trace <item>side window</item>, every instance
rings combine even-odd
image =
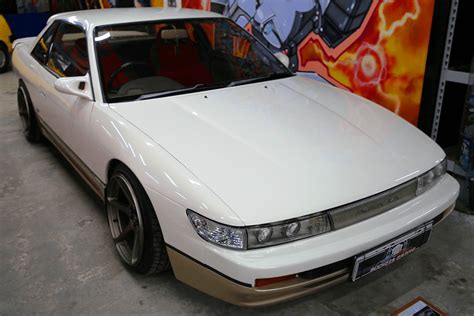
[[[82,76],[87,74],[89,70],[89,62],[87,50],[86,35],[84,31],[80,27],[67,23],[63,23],[58,28],[53,40],[46,64],[51,70],[61,77]]]
[[[58,25],[58,23],[54,23],[43,35],[35,47],[32,52],[32,54],[40,63],[45,64],[46,64],[47,59],[49,50],[53,39],[53,35],[54,35]]]

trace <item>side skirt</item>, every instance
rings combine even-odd
[[[86,183],[103,202],[105,201],[105,185],[81,159],[63,142],[43,120],[36,115],[42,132],[45,137],[53,144],[69,163],[82,178]]]

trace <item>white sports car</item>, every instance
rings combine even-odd
[[[106,204],[109,225],[118,253],[126,266],[140,273],[153,273],[172,268],[177,279],[211,295],[235,304],[257,306],[275,303],[307,294],[338,282],[358,279],[404,257],[427,242],[433,227],[452,211],[459,189],[457,182],[446,173],[445,154],[430,138],[392,113],[360,97],[331,86],[293,75],[285,65],[287,59],[281,54],[274,55],[246,31],[220,15],[202,11],[147,8],[71,12],[53,16],[38,37],[18,40],[14,43],[13,66],[18,78],[18,107],[26,138],[33,143],[44,136],[51,141]]]

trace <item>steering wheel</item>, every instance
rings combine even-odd
[[[111,91],[112,89],[112,85],[115,80],[119,74],[123,72],[126,69],[130,67],[139,67],[146,70],[146,72],[150,73],[150,76],[153,72],[153,67],[150,63],[137,61],[131,61],[123,64],[115,70],[113,72],[111,75],[107,85],[107,91]]]

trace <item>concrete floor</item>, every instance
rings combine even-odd
[[[474,217],[455,212],[435,229],[428,246],[396,264],[354,283],[346,283],[302,299],[259,310],[244,309],[227,304],[199,292],[177,281],[171,272],[162,275],[146,277],[130,273],[120,264],[110,237],[103,207],[53,148],[48,144],[30,145],[22,136],[16,105],[16,80],[11,72],[0,76],[0,315],[42,313],[67,314],[207,314],[252,314],[386,315],[416,297],[421,295],[452,315],[474,315]]]

